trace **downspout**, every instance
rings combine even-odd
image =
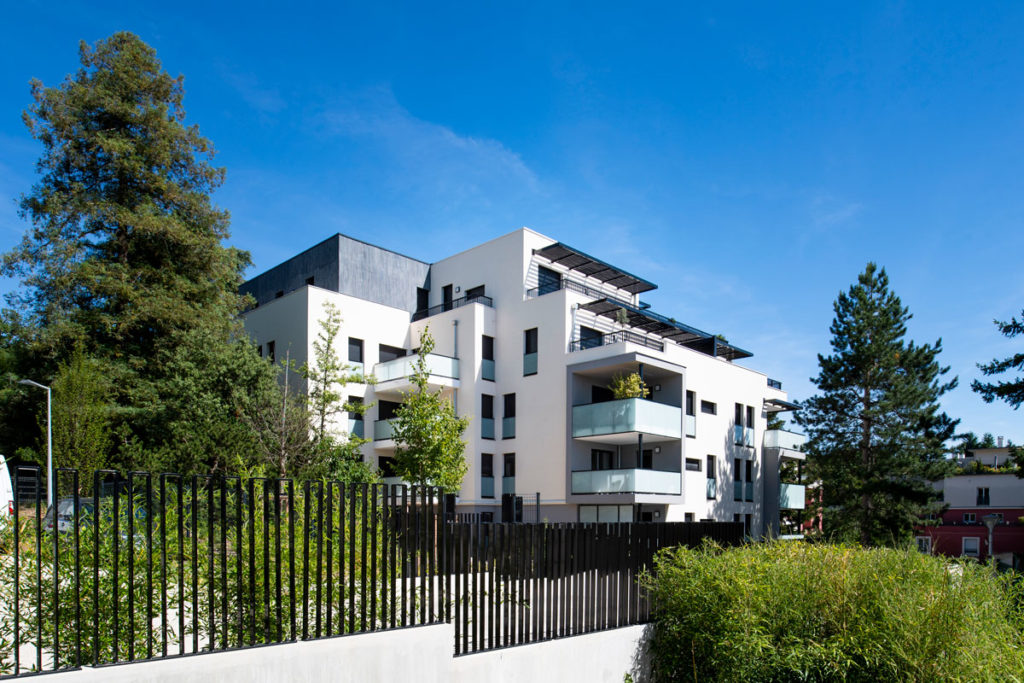
[[[458,348],[458,320],[452,320],[453,328],[453,357],[457,360],[459,359]],[[457,403],[458,395],[458,389],[452,392],[453,397],[452,400],[454,410],[457,416],[458,414],[458,407]],[[461,376],[462,372],[461,363],[458,374]]]

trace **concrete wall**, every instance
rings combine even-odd
[[[307,683],[350,681],[361,683],[400,681],[435,683],[454,681],[486,681],[490,683],[538,681],[558,681],[562,683],[620,683],[628,671],[637,680],[645,680],[642,652],[649,626],[636,626],[460,657],[453,657],[454,626],[446,624],[296,643],[106,667],[32,677],[34,681],[62,683],[209,683],[284,683],[292,680]]]

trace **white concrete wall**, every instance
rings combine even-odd
[[[453,657],[454,625],[445,624],[216,653],[34,676],[33,681],[64,683],[282,683],[297,681],[304,683],[341,682],[366,683],[404,681],[423,683],[448,683],[452,681],[486,681],[490,683],[548,681],[563,683],[620,683],[628,671],[638,680],[642,667],[642,646],[648,626],[636,626],[460,657]]]
[[[945,479],[940,484],[944,492],[944,502],[952,508],[977,508],[977,489],[983,487],[989,488],[990,502],[988,507],[995,509],[1021,507],[1024,503],[1024,481],[1011,473],[1004,474],[991,474],[961,475]]]

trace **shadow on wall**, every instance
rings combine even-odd
[[[647,624],[644,628],[642,634],[637,642],[636,649],[633,655],[631,667],[624,679],[633,683],[649,683],[653,680],[650,659],[651,645],[654,635],[654,624]]]

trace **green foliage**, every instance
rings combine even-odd
[[[990,403],[996,399],[1004,401],[1017,410],[1024,402],[1024,376],[1019,376],[1008,381],[988,382],[972,381],[971,389],[980,394],[986,403]],[[1024,352],[1019,352],[1001,360],[996,358],[990,363],[978,365],[985,376],[992,376],[1014,371],[1024,371]],[[1024,334],[1024,310],[1020,320],[1014,317],[1007,321],[994,321],[1001,334],[1009,338]]]
[[[994,577],[989,568],[972,563],[958,564],[908,549],[865,549],[848,546],[776,542],[724,550],[710,543],[698,549],[676,548],[665,551],[657,559],[655,572],[644,579],[651,591],[655,628],[652,652],[655,679],[659,681],[991,681],[1021,681],[1024,670],[1024,593],[1019,581],[1008,575]]]
[[[0,275],[21,279],[21,286],[6,297],[11,309],[4,311],[5,348],[17,348],[19,372],[44,381],[79,347],[104,370],[112,388],[113,420],[120,457],[110,464],[139,467],[130,459],[149,451],[162,451],[169,458],[185,453],[168,431],[184,416],[173,411],[155,410],[172,391],[167,385],[176,381],[176,350],[199,334],[206,345],[229,346],[241,335],[237,316],[244,302],[236,292],[249,256],[222,243],[228,236],[228,214],[211,204],[210,195],[222,183],[225,171],[212,165],[213,148],[195,126],[185,126],[183,79],[167,75],[152,49],[131,33],[122,32],[80,49],[81,68],[54,88],[32,82],[33,103],[24,114],[25,124],[44,149],[37,165],[40,180],[20,201],[21,215],[32,223],[20,244],[2,256]],[[224,442],[233,429],[222,422],[202,424],[204,445]],[[215,368],[203,366],[193,378],[196,389]],[[200,410],[227,398],[200,394]],[[15,419],[16,411],[5,404],[2,418]]]
[[[611,383],[608,387],[611,391],[615,399],[638,398],[647,398],[650,393],[648,388],[638,372],[632,372],[627,375],[619,374],[614,375]]]
[[[410,484],[439,486],[449,493],[457,492],[468,469],[464,455],[465,445],[462,436],[469,422],[468,418],[459,417],[451,401],[443,396],[441,391],[431,392],[428,387],[429,375],[427,356],[433,351],[435,343],[427,327],[421,335],[418,359],[414,364],[412,381],[417,389],[406,395],[393,423],[393,436],[395,443],[395,473]]]
[[[60,366],[52,385],[54,467],[67,467],[90,471],[103,468],[112,444],[110,395],[112,387],[98,362],[86,357],[81,347],[75,349],[69,362]],[[45,415],[41,413],[40,421],[45,439]],[[88,482],[83,482],[83,491],[88,492]]]
[[[956,379],[945,383],[940,379],[948,370],[937,363],[941,340],[932,345],[918,345],[904,340],[910,314],[888,287],[889,281],[885,271],[870,262],[855,284],[835,301],[830,356],[818,356],[820,372],[813,380],[820,393],[808,399],[795,418],[807,431],[810,478],[820,481],[826,535],[859,541],[866,546],[906,540],[937,494],[929,482],[953,474],[956,466],[946,458],[946,441],[952,439],[957,422],[940,411],[939,397],[956,386]]]

